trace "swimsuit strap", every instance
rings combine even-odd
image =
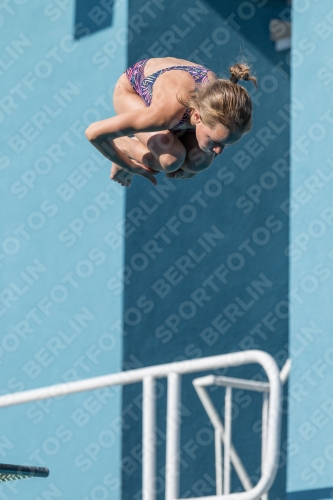
[[[191,109],[186,108],[184,113],[181,119],[178,124],[174,126],[172,130],[176,130],[180,129],[182,124],[184,123],[190,118],[191,114]]]
[[[209,83],[209,80],[207,74],[210,70],[202,66],[172,66],[170,67],[164,68],[146,77],[143,77],[140,83],[140,94],[148,106],[151,104],[153,92],[153,86],[157,78],[164,73],[168,71],[175,70],[183,70],[187,72],[192,76],[194,80],[196,85],[203,83]],[[183,116],[181,120],[174,128],[176,130],[185,122],[187,121],[192,110],[186,109]],[[142,68],[142,75],[144,72],[144,65]],[[147,61],[144,61],[145,65]]]

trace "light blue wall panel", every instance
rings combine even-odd
[[[124,192],[109,182],[109,162],[96,152],[84,137],[84,130],[90,122],[113,115],[112,94],[116,79],[126,67],[126,41],[127,5],[125,1],[115,3],[111,27],[73,42],[75,1],[10,0],[1,4],[0,17],[1,39],[0,73],[1,81],[0,118],[1,217],[0,262],[1,269],[0,314],[1,327],[0,348],[1,394],[100,375],[121,370],[122,350],[121,324],[122,296],[113,297],[107,293],[106,282],[123,264],[123,240],[119,232],[116,245],[110,246],[109,232],[122,220],[124,208]],[[40,499],[55,498],[74,498],[84,500],[119,497],[120,434],[118,421],[121,409],[121,391],[108,389],[1,410],[0,462],[41,465],[51,468],[48,480],[20,481],[0,487],[0,498]]]
[[[333,168],[332,142],[333,138],[333,61],[332,57],[333,37],[333,5],[329,0],[294,2],[293,10],[292,69],[292,96],[301,104],[292,121],[291,134],[292,155],[290,219],[290,301],[291,309],[290,332],[290,350],[293,361],[289,393],[289,430],[290,446],[288,473],[288,492],[312,490],[298,498],[306,499],[331,497],[328,488],[333,488],[333,396],[332,391],[333,369],[332,312],[333,242],[332,238],[333,212],[332,200]]]

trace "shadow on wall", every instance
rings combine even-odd
[[[287,498],[287,500],[325,500],[331,498],[333,498],[333,488],[322,488],[324,489],[306,490],[288,493]]]
[[[260,0],[256,2],[240,2],[235,6],[234,2],[229,0],[222,2],[219,0],[206,0],[205,3],[216,12],[217,16],[223,19],[229,25],[244,39],[249,41],[253,45],[266,57],[272,62],[276,64],[281,56],[272,49],[274,42],[270,41],[269,22],[273,18],[291,22],[291,7],[287,4],[287,0]],[[257,23],[255,19],[259,9],[261,12],[263,23]],[[253,29],[253,23],[251,21],[255,21],[255,29]]]
[[[104,0],[101,5],[94,0],[76,0],[75,5],[74,39],[78,40],[79,39],[110,27],[112,25],[114,6],[114,0]]]

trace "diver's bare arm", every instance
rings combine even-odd
[[[157,113],[155,109],[149,108],[142,110],[136,110],[121,114],[114,117],[91,124],[85,131],[86,136],[93,146],[107,158],[118,165],[125,170],[131,173],[135,173],[147,177],[153,182],[151,171],[148,167],[140,167],[126,156],[114,143],[114,139],[118,137],[126,136],[140,132],[152,132],[164,129],[167,124],[165,119],[161,119],[161,113]]]

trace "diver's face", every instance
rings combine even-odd
[[[193,123],[196,128],[196,135],[200,149],[207,153],[214,153],[218,155],[222,153],[225,148],[238,142],[242,138],[244,134],[239,132],[235,133],[231,133],[224,125],[218,124],[213,128],[207,127],[209,126],[203,124],[199,113],[196,109],[192,115]]]

